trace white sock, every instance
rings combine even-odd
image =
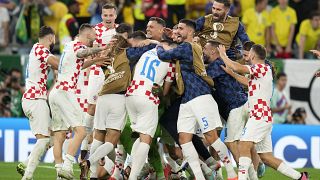
[[[218,138],[211,146],[215,149],[221,160],[225,166],[227,173],[228,178],[233,178],[237,177],[237,175],[233,167],[231,162],[231,158],[229,157],[228,150],[225,144]]]
[[[239,160],[238,176],[238,180],[247,180],[248,176],[248,171],[249,167],[252,163],[252,160],[248,157],[240,157]]]
[[[89,150],[88,140],[87,137],[82,141],[80,148],[80,150]]]
[[[105,143],[97,148],[95,152],[90,154],[90,156],[88,160],[91,162],[89,163],[95,163],[99,161],[99,159],[100,159],[106,156],[112,151],[114,147],[112,143],[108,142],[105,142]]]
[[[256,172],[252,163],[251,163],[248,170],[249,179],[252,180],[258,180],[257,172]]]
[[[205,163],[201,160],[199,160],[202,172],[206,175],[210,175],[212,172],[212,170],[208,167],[206,163]]]
[[[63,165],[64,166],[61,168],[65,169],[69,169],[67,170],[72,169],[73,169],[73,167],[74,157],[72,155],[66,154],[65,159]]]
[[[22,162],[23,164],[23,165],[27,166],[29,161],[30,155],[29,155],[26,160]]]
[[[206,161],[205,159],[205,162],[208,166],[212,166],[218,163],[211,155]]]
[[[173,172],[176,173],[178,172],[180,167],[179,166],[170,156],[168,153],[165,153],[165,156],[168,162],[168,163],[170,166]]]
[[[110,157],[105,156],[105,162],[104,166],[103,166],[105,170],[106,170],[109,175],[111,175],[114,168],[114,162],[110,159],[108,158]]]
[[[103,144],[104,143],[95,139],[93,139],[93,141],[91,145],[90,152],[90,154],[93,154],[96,150],[97,148]],[[90,178],[97,178],[97,174],[96,172],[98,165],[98,164],[96,161],[95,163],[91,163],[90,168],[91,172],[90,174]]]
[[[61,163],[59,164],[55,164],[55,167],[57,175],[58,177],[58,171],[60,171],[62,167],[63,164]]]
[[[181,146],[184,158],[185,159],[186,159],[193,172],[194,176],[198,179],[196,180],[205,180],[204,176],[201,169],[199,160],[198,155],[196,151],[192,142],[187,142],[189,143],[182,144]]]
[[[287,165],[283,162],[282,162],[277,169],[277,171],[278,171],[287,176],[293,179],[299,179],[301,176],[300,172],[297,171]]]
[[[132,156],[133,152],[134,154],[137,149],[140,143],[140,139],[139,138],[137,139],[136,140],[133,145],[131,151],[131,156]],[[131,158],[132,158],[133,157],[131,157]]]
[[[86,113],[84,121],[85,121],[85,125],[87,133],[87,134],[91,134],[91,133],[93,129],[94,116],[89,115],[91,114]]]
[[[132,158],[132,164],[131,171],[130,175],[129,180],[136,180],[144,165],[148,156],[149,148],[150,150],[150,145],[146,143],[142,142],[140,142],[138,147],[137,148],[134,152],[134,154],[131,154]]]
[[[125,156],[126,154],[124,153],[124,149],[123,145],[119,144],[118,143],[117,148],[115,163],[115,167],[114,171],[112,175],[112,177],[119,179],[122,168],[123,170],[124,165],[124,161],[126,157]]]
[[[38,139],[28,159],[29,159],[25,173],[25,175],[24,176],[29,179],[33,177],[33,174],[37,166],[38,165],[41,158],[46,151],[50,140],[49,138],[41,138],[43,139]]]

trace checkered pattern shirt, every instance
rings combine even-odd
[[[232,76],[228,75],[221,67],[222,66],[220,65],[225,66],[224,62],[220,59],[217,59],[209,64],[207,67],[207,72],[209,76],[213,79],[215,83],[214,86],[215,90],[213,96],[217,103],[219,108],[220,115],[226,120],[228,119],[229,114],[231,110],[239,107],[246,103],[248,99],[247,94],[244,90],[241,84],[235,80]]]
[[[132,81],[130,85],[127,89],[126,96],[136,95],[137,96],[146,96],[152,101],[156,104],[160,104],[160,99],[152,93],[152,88],[154,83],[162,86],[164,81],[173,82],[175,73],[175,67],[173,63],[164,62],[158,59],[156,48],[155,48],[148,51],[142,55],[140,59],[136,65]]]
[[[47,62],[48,58],[52,55],[49,50],[42,45],[38,43],[34,44],[32,49],[29,55],[29,61],[26,70],[26,90],[22,97],[25,99],[47,99],[47,89],[46,87],[48,71],[47,72],[48,66],[49,66]]]
[[[250,77],[248,91],[248,100],[249,104],[250,118],[254,118],[256,120],[264,120],[267,122],[272,122],[272,116],[270,108],[270,103],[272,95],[273,89],[273,82],[272,71],[269,65],[265,64],[253,64],[255,65],[247,66],[250,72]]]
[[[88,84],[89,74],[88,69],[84,69],[80,71],[80,73],[78,81],[76,88],[76,90],[77,100],[80,106],[83,111],[83,112],[87,112],[88,110],[87,94]]]
[[[165,60],[179,60],[180,62],[182,78],[184,83],[185,90],[183,95],[182,96],[182,103],[186,103],[191,100],[197,97],[202,95],[211,94],[211,89],[207,83],[198,75],[195,72],[193,65],[193,54],[192,47],[190,43],[184,42],[177,47],[173,49],[166,51],[161,46],[157,48],[158,55],[160,59]]]
[[[58,89],[75,93],[76,91],[77,84],[81,69],[84,62],[84,58],[78,58],[76,55],[78,51],[87,48],[85,45],[78,41],[70,41],[72,42],[67,43],[61,56],[58,72],[58,76],[56,85],[56,89]]]

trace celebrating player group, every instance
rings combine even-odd
[[[127,179],[131,180],[144,179],[189,179],[206,180],[223,179],[221,168],[223,162],[228,180],[255,180],[263,176],[265,164],[292,179],[309,180],[308,172],[299,172],[290,167],[272,154],[272,116],[270,108],[270,101],[273,90],[274,67],[266,58],[266,48],[249,40],[244,28],[237,17],[228,16],[230,0],[214,0],[211,14],[195,20],[183,19],[171,29],[167,28],[164,20],[157,17],[150,18],[145,33],[141,31],[133,31],[131,26],[125,23],[115,24],[118,9],[112,4],[107,4],[102,7],[102,22],[94,26],[81,24],[78,35],[64,45],[60,59],[51,53],[55,43],[55,33],[50,27],[44,26],[40,28],[38,43],[34,44],[29,56],[29,61],[26,72],[26,91],[23,96],[22,105],[25,114],[29,119],[31,131],[36,137],[37,141],[27,160],[17,165],[17,170],[25,180],[33,179],[33,174],[41,158],[52,145],[57,179],[74,179],[73,165],[78,161],[81,171],[80,179],[109,179],[114,180]],[[47,90],[47,77],[50,68],[56,71],[55,82],[51,90]],[[220,137],[220,131],[225,126],[225,137]],[[79,157],[75,157],[80,150]]]

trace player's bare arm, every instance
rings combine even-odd
[[[233,71],[243,74],[248,74],[250,73],[248,68],[244,65],[242,65],[239,63],[231,60],[231,58],[230,60],[226,54],[226,50],[224,45],[219,45],[219,47],[217,48],[219,52],[221,59],[223,60],[227,67],[230,67]]]
[[[58,57],[51,55],[53,56],[49,56],[47,62],[52,68],[52,69],[57,70],[58,70],[59,62],[59,58],[56,58]]]
[[[91,66],[91,65],[104,62],[107,63],[111,61],[110,57],[106,56],[101,56],[99,57],[91,58],[86,60],[83,65],[82,68],[82,69],[86,69],[86,68]]]
[[[247,77],[241,75],[234,72],[228,67],[222,66],[221,64],[221,67],[224,71],[235,79],[240,83],[245,86],[248,87],[249,82],[248,78],[245,78]]]
[[[91,55],[93,55],[101,51],[105,50],[105,48],[97,47],[91,47],[93,48],[88,48],[79,50],[76,55],[77,55],[78,58],[83,58],[87,57]],[[108,46],[107,48],[109,48]]]

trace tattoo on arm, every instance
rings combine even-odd
[[[91,47],[93,48],[88,48],[81,50],[80,49],[77,53],[77,57],[80,58],[84,58],[91,55],[95,54],[103,50],[102,48],[96,47]]]

